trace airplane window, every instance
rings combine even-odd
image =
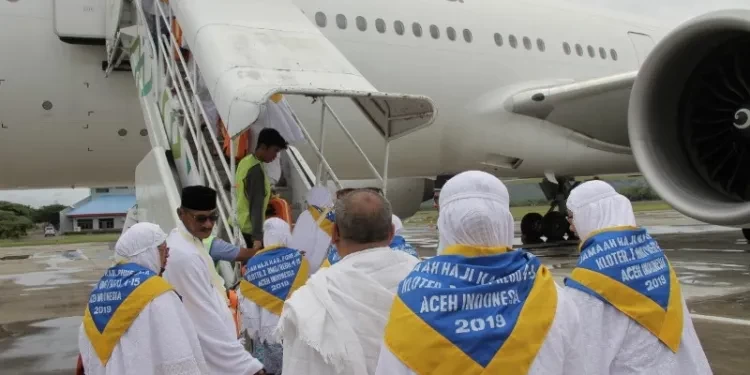
[[[541,39],[537,39],[537,49],[538,47],[539,51],[544,52],[546,48],[545,42]]]
[[[336,22],[338,27],[343,30],[347,28],[347,21],[346,17],[342,14],[338,14],[336,17]]]
[[[456,40],[456,32],[454,28],[450,27],[449,26],[446,30],[447,35],[449,39],[449,40],[454,41]]]
[[[523,41],[524,47],[528,50],[530,50],[532,48],[532,44],[530,39],[527,37],[523,37]]]
[[[376,28],[378,32],[383,33],[386,31],[386,25],[384,20],[379,18],[375,21]]]
[[[412,28],[413,34],[417,37],[421,37],[422,35],[422,29],[420,24],[415,22],[412,24]]]
[[[466,29],[463,30],[463,35],[464,39],[467,43],[471,43],[472,41],[472,34],[470,30]]]
[[[583,56],[583,49],[581,45],[580,44],[576,44],[575,46],[576,52],[578,56]]]
[[[590,44],[587,48],[589,56],[592,58],[596,57],[595,56],[595,51],[594,49]]]
[[[495,33],[494,35],[494,39],[497,46],[502,46],[503,44],[503,39],[501,34],[499,33]]]
[[[361,31],[366,31],[367,27],[367,22],[365,18],[361,16],[357,16],[359,17],[356,17],[356,22],[357,28]]]
[[[600,57],[603,59],[606,59],[607,55],[606,50],[602,47],[600,47],[599,50]]]
[[[402,21],[396,21],[394,22],[394,26],[395,32],[399,35],[404,35],[405,31],[405,27]]]
[[[618,55],[616,51],[617,50],[612,49],[611,48],[610,53],[612,60],[617,61],[618,59]]]
[[[570,55],[571,53],[571,48],[569,43],[568,42],[564,42],[563,45],[563,49],[566,55]]]
[[[438,39],[440,35],[440,32],[437,26],[435,25],[431,25],[430,28],[430,33],[433,39]]]
[[[508,38],[510,46],[515,49],[516,47],[517,49],[517,41],[516,36],[511,34]]]
[[[327,26],[327,19],[326,15],[322,12],[317,12],[315,16],[316,23],[319,27],[323,28]]]

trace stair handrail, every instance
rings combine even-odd
[[[193,81],[189,75],[185,77],[193,93],[193,99],[199,110],[201,115],[208,125],[207,115],[200,99],[197,95],[197,86]],[[166,22],[165,24],[170,36],[170,54],[173,56],[174,46],[179,49],[180,47],[173,33],[170,23]],[[219,151],[223,151],[214,130],[211,126],[207,126],[214,147]],[[154,0],[157,4],[156,8],[159,13],[159,17],[161,21],[166,21],[166,17],[161,6],[163,5],[158,0]],[[187,73],[188,69],[187,64],[182,54],[178,54],[180,64]],[[227,174],[231,176],[230,171],[230,167],[226,161],[222,158],[221,161],[222,166]]]
[[[234,177],[223,157],[223,151],[201,102],[197,94],[196,85],[189,76],[183,77],[177,66],[177,57],[185,72],[189,72],[186,61],[181,53],[174,54],[175,48],[180,48],[160,1],[154,0],[154,8],[156,12],[156,30],[151,30],[146,20],[146,16],[140,1],[133,2],[137,13],[137,25],[144,28],[149,35],[145,44],[149,46],[149,55],[164,66],[171,79],[177,102],[185,115],[180,126],[186,126],[193,140],[193,144],[196,148],[196,162],[201,179],[218,192],[219,200],[217,207],[223,223],[219,227],[224,228],[230,241],[234,243],[245,242],[234,234],[232,230],[236,209],[235,197],[228,198],[222,185],[223,181],[219,175],[219,170],[211,156],[210,146],[203,137],[203,133],[195,123],[200,120],[206,123],[208,131],[214,147],[221,156],[219,159],[230,182],[234,185]],[[169,40],[161,32],[161,25],[163,21],[169,34]],[[157,34],[158,49],[151,36]],[[184,80],[186,79],[193,93],[188,92]],[[164,127],[163,112],[159,118]],[[160,77],[163,72],[159,65],[158,70]],[[198,106],[199,114],[194,108]],[[187,150],[190,155],[193,150]],[[192,147],[188,142],[188,149]]]
[[[197,161],[202,179],[207,182],[210,187],[217,191],[219,198],[218,210],[223,220],[231,223],[231,213],[234,211],[229,199],[222,185],[222,180],[218,173],[218,169],[211,155],[211,151],[195,121],[198,118],[203,117],[203,112],[199,117],[191,106],[187,104],[198,99],[196,95],[190,95],[188,94],[181,76],[180,72],[175,69],[174,63],[169,62],[171,56],[167,56],[166,48],[167,43],[166,36],[162,36],[161,40],[159,55],[165,64],[176,90],[176,95],[180,108],[189,114],[183,121],[193,139],[196,150]],[[228,225],[224,227],[232,243],[235,241],[235,236]],[[213,126],[207,122],[207,128]],[[204,116],[203,121],[207,120]]]

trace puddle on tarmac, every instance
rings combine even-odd
[[[82,317],[68,317],[42,321],[11,324],[0,326],[0,362],[4,363],[1,373],[24,374],[32,373],[41,374],[72,373],[78,353],[78,347],[77,337]]]
[[[60,252],[48,253],[40,253],[25,257],[36,263],[46,265],[44,271],[29,272],[21,274],[0,275],[0,280],[12,280],[16,284],[28,287],[34,287],[55,286],[79,283],[86,281],[74,278],[72,275],[86,269],[82,267],[74,267],[66,266],[73,262],[78,262],[82,266],[86,264],[79,262],[89,260],[80,248],[79,250],[68,250]]]

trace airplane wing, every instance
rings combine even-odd
[[[627,113],[631,89],[638,72],[629,72],[610,76],[582,81],[545,86],[524,90],[510,96],[504,105],[514,113],[544,120],[573,131],[575,136],[582,143],[590,147],[610,152],[629,154],[630,150],[627,128]]]

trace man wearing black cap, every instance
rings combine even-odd
[[[177,212],[182,222],[170,234],[167,240],[170,251],[170,261],[167,266],[164,276],[183,298],[183,303],[195,326],[209,372],[213,374],[240,374],[245,375],[262,374],[263,365],[246,351],[238,339],[223,280],[216,271],[213,260],[202,241],[210,236],[217,218],[216,209],[216,193],[213,189],[203,186],[190,186],[183,189],[181,206]]]

